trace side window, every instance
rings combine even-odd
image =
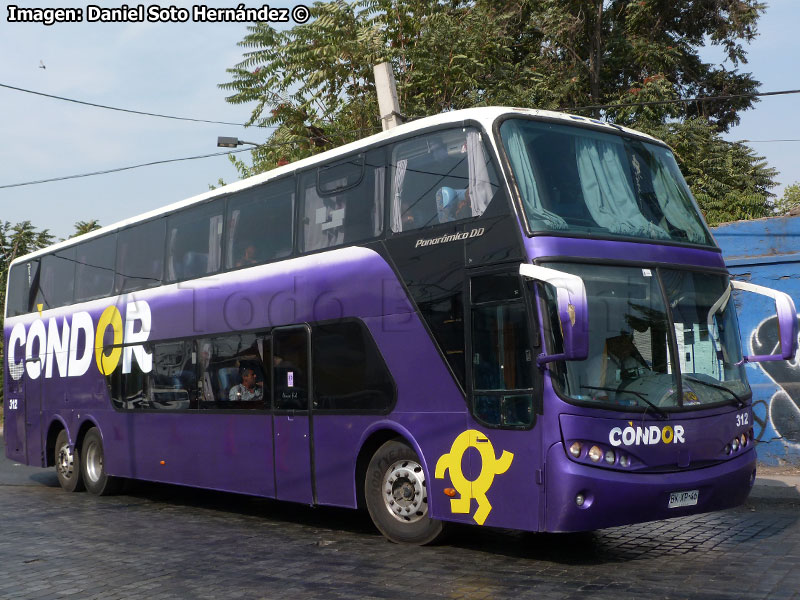
[[[222,243],[224,202],[219,200],[198,207],[176,213],[168,217],[167,232],[166,281],[188,280],[219,272],[222,262]]]
[[[309,367],[308,360],[308,329],[304,326],[286,328],[274,329],[272,335],[272,350],[274,393],[274,407],[278,410],[308,410]]]
[[[385,181],[384,154],[382,149],[376,149],[303,173],[301,180],[301,189],[303,205],[302,238],[302,251],[312,251],[365,240],[377,237],[382,231]]]
[[[533,423],[533,399],[531,391],[533,386],[534,356],[528,331],[527,314],[519,275],[514,274],[494,274],[471,278],[472,313],[471,317],[473,413],[479,420],[489,425],[508,427],[527,427]]]
[[[498,188],[498,179],[488,155],[483,146],[479,132],[472,128],[460,128],[437,132],[396,144],[392,150],[391,175],[392,184],[390,217],[392,232],[407,231],[482,215]]]
[[[165,236],[165,219],[158,219],[139,224],[119,232],[118,237],[115,292],[122,293],[152,287],[160,284],[162,279]]]
[[[313,377],[314,385],[314,408],[321,410],[344,410],[381,411],[389,409],[394,402],[395,386],[390,374],[368,329],[359,321],[348,321],[314,326],[312,333]]]
[[[108,296],[112,294],[114,286],[114,274],[116,253],[117,235],[113,234],[88,241],[78,245],[76,249],[75,302]]]
[[[75,278],[75,260],[76,252],[74,246],[45,256],[41,260],[41,273],[39,279],[39,287],[35,304],[43,304],[43,309],[53,308],[73,303],[73,297]]]
[[[150,374],[150,408],[164,410],[183,410],[196,407],[193,402],[196,397],[196,390],[197,386],[195,368],[192,359],[192,346],[191,342],[177,341],[178,342],[156,343],[153,348],[153,368]]]
[[[9,281],[9,288],[7,294],[7,316],[15,316],[25,314],[30,312],[38,282],[38,275],[39,259],[15,265],[11,269]]]
[[[295,184],[294,178],[288,178],[239,192],[229,198],[227,211],[226,268],[244,267],[290,256],[292,249],[292,242]]]
[[[143,373],[137,361],[133,360],[131,364],[131,372],[127,374],[122,374],[122,361],[119,362],[113,372],[106,376],[106,381],[113,406],[120,410],[143,410],[153,408],[151,388],[151,378],[150,374]],[[105,351],[107,355],[112,352],[112,347],[107,347]],[[121,351],[122,347],[116,347]]]
[[[197,343],[200,378],[200,407],[206,409],[264,409],[269,395],[268,387],[265,395],[265,384],[263,352],[263,341],[254,334],[239,334],[200,339]]]

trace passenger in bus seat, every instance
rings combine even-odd
[[[252,367],[243,367],[240,371],[240,375],[242,382],[232,387],[229,392],[229,401],[246,401],[261,400],[263,396],[263,382],[256,381],[256,373]]]
[[[257,257],[257,250],[255,245],[251,243],[245,247],[241,257],[236,263],[236,267],[250,266],[253,265],[258,264],[259,261]]]

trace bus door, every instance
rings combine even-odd
[[[534,318],[534,304],[529,301],[517,267],[517,271],[483,272],[470,276],[469,345],[469,390],[472,414],[476,422],[476,428],[482,435],[475,439],[477,452],[470,453],[471,480],[492,481],[490,488],[484,492],[492,511],[482,514],[486,525],[534,530],[538,529],[543,488],[541,427],[536,424],[541,411],[541,377],[536,367],[538,336]],[[485,469],[494,469],[494,477],[486,479]]]
[[[41,439],[42,434],[41,427],[41,411],[42,389],[44,373],[35,378],[25,377],[24,389],[25,437],[27,464],[32,465],[43,465],[43,451]],[[42,368],[42,363],[38,356],[25,360],[26,366],[30,364],[32,369]]]
[[[310,329],[307,325],[273,328],[272,337],[274,432],[274,457],[277,498],[310,504],[314,502],[312,456],[312,423],[309,409],[311,393],[310,352]]]

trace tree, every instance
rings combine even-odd
[[[12,226],[10,222],[0,222],[0,306],[5,306],[6,289],[9,265],[16,258],[53,243],[53,237],[47,229],[38,232],[30,221],[23,221]],[[0,407],[2,407],[3,383],[3,369],[0,369]],[[4,364],[3,340],[0,338],[0,363]],[[0,314],[0,330],[3,330],[4,314]],[[2,414],[0,409],[0,419]]]
[[[775,202],[774,212],[779,215],[796,214],[799,207],[800,209],[800,182],[795,182],[795,183],[787,186],[784,190],[783,196],[779,200]]]
[[[280,32],[261,22],[253,25],[240,45],[247,50],[242,61],[229,71],[232,79],[220,86],[230,92],[229,103],[257,102],[248,124],[274,128],[268,143],[252,151],[252,165],[231,158],[241,176],[252,175],[380,130],[371,66],[389,60],[394,68],[402,112],[416,118],[465,107],[496,104],[589,112],[595,116],[648,131],[658,131],[677,142],[696,143],[703,152],[682,150],[680,163],[710,220],[768,212],[775,173],[746,146],[734,145],[727,151],[719,135],[738,123],[740,112],[752,107],[759,82],[736,69],[747,61],[744,46],[755,37],[757,20],[766,5],[755,0],[454,0],[433,2],[418,0],[336,0],[313,5],[310,22]],[[730,68],[704,63],[697,52],[707,42],[724,48]],[[739,96],[721,100],[675,102],[696,96]],[[673,102],[669,104],[641,105],[652,100]],[[752,174],[756,180],[750,182],[742,173]]]
[[[79,236],[101,228],[99,221],[94,219],[87,221],[79,221],[74,224],[75,229],[75,233],[71,236],[71,238]]]

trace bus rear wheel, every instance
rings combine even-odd
[[[424,470],[414,450],[405,443],[395,440],[390,440],[382,445],[372,457],[367,470],[365,484],[365,500],[370,515],[374,523],[384,536],[395,543],[422,545],[432,543],[441,538],[443,531],[443,523],[430,517],[428,507],[428,494]]]
[[[117,493],[121,486],[121,480],[106,473],[104,465],[104,453],[101,435],[97,428],[93,427],[86,434],[84,438],[81,455],[83,477],[86,488],[90,493],[101,496]]]
[[[74,450],[70,450],[69,443],[69,438],[66,430],[62,429],[57,436],[54,451],[54,461],[56,468],[56,472],[59,483],[64,490],[68,492],[78,492],[84,490],[84,484],[81,472],[81,467],[80,452],[76,446]]]

